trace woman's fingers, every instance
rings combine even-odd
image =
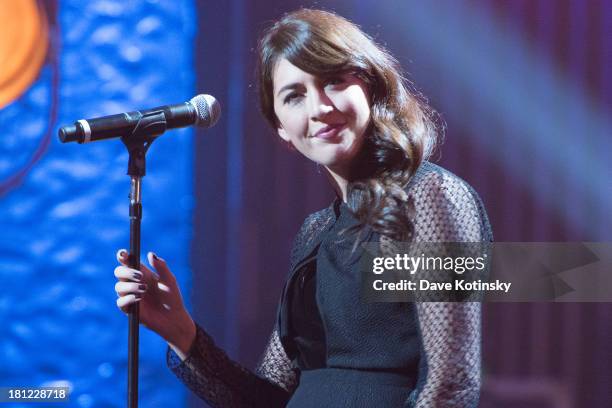
[[[142,298],[141,295],[137,294],[130,294],[128,295],[119,297],[116,302],[117,306],[123,311],[126,312],[128,306],[135,303],[139,302]]]
[[[117,261],[121,264],[126,267],[129,267],[128,262],[129,258],[128,253],[128,251],[124,249],[120,249],[116,254]],[[145,277],[149,276],[153,276],[154,274],[145,264],[141,262],[140,266],[140,270],[144,273]]]
[[[127,265],[128,259],[128,251],[124,249],[121,249],[117,251],[116,256],[118,262],[125,266],[129,266]]]
[[[118,296],[117,305],[123,312],[127,313],[130,304],[139,302],[148,290],[152,290],[152,294],[156,296],[163,292],[165,296],[170,296],[173,298],[166,301],[171,303],[180,302],[180,293],[176,287],[176,279],[168,267],[165,261],[150,251],[147,256],[149,262],[154,271],[141,263],[140,270],[136,270],[128,266],[128,253],[124,248],[117,252],[116,256],[118,261],[121,265],[116,267],[114,271],[114,275],[118,280],[115,285],[115,290]],[[177,293],[178,300],[173,300]]]
[[[137,282],[132,282],[120,281],[115,284],[115,290],[120,297],[129,294],[141,294],[145,293],[147,289],[147,285],[143,283]]]
[[[131,281],[139,281],[143,280],[143,272],[132,269],[125,266],[119,266],[115,268],[114,273],[115,277],[119,279]]]
[[[153,267],[163,282],[170,282],[174,281],[175,277],[170,270],[165,260],[159,257],[153,252],[148,252],[147,256],[149,264]]]

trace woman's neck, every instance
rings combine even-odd
[[[341,172],[336,170],[333,170],[329,167],[325,166],[327,176],[338,197],[342,199],[342,201],[346,203],[347,201],[348,177]]]

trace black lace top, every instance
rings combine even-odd
[[[286,405],[299,383],[300,366],[305,367],[309,364],[321,365],[321,360],[295,362],[301,347],[286,339],[291,338],[285,329],[291,327],[281,307],[277,326],[273,331],[260,363],[253,372],[232,361],[213,341],[199,325],[195,340],[184,362],[168,347],[167,361],[170,368],[188,387],[212,406],[219,407],[270,407]],[[414,304],[412,308],[418,329],[420,356],[418,368],[409,367],[418,371],[418,384],[405,403],[405,407],[476,407],[478,402],[480,382],[480,304],[475,302],[463,303],[425,302]],[[471,242],[492,241],[492,234],[484,208],[476,192],[461,179],[438,166],[425,161],[407,187],[407,193],[412,197],[416,210],[414,242]],[[291,256],[290,277],[313,260],[324,233],[330,229],[336,219],[333,205],[307,217],[296,237]],[[337,338],[325,338],[327,348]],[[355,333],[367,333],[359,327],[353,327]],[[380,239],[381,248],[386,242]],[[406,349],[414,348],[407,344]]]

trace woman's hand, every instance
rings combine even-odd
[[[142,264],[139,271],[127,267],[128,253],[124,249],[117,251],[117,259],[121,265],[115,268],[114,274],[119,280],[114,287],[119,297],[116,304],[126,315],[130,304],[140,303],[139,312],[140,322],[146,327],[154,331],[167,341],[174,350],[184,359],[195,338],[196,330],[195,324],[185,308],[181,294],[175,278],[164,260],[149,252],[147,257],[150,265],[157,273]]]

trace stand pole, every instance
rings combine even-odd
[[[127,174],[131,177],[130,200],[129,214],[130,218],[130,251],[128,259],[129,268],[140,270],[140,254],[142,209],[141,196],[141,182],[146,173],[146,152],[157,136],[165,132],[166,128],[166,122],[163,110],[145,113],[140,119],[137,126],[131,134],[120,138],[129,152],[128,170]],[[127,404],[128,408],[138,408],[139,328],[139,303],[133,303],[128,310],[128,389]]]
[[[138,377],[139,337],[139,303],[134,303],[128,312],[129,316],[128,339],[128,408],[138,408]],[[129,266],[133,269],[140,270],[140,238],[142,213],[141,194],[141,176],[131,176],[130,203],[130,243]]]

